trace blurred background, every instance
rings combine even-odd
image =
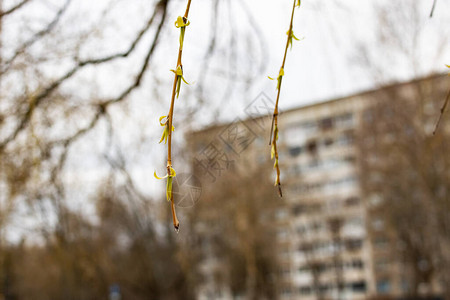
[[[284,198],[277,197],[268,142],[277,84],[266,77],[278,74],[286,41],[292,0],[192,0],[183,52],[184,77],[191,85],[183,85],[174,112],[173,164],[177,172],[174,190],[181,230],[178,235],[172,230],[170,208],[165,199],[165,183],[152,177],[153,171],[163,175],[166,164],[166,145],[158,144],[162,129],[157,120],[168,112],[179,40],[175,20],[185,12],[186,0],[0,0],[0,299],[450,299],[450,116],[445,112],[439,128],[432,134],[450,87],[447,66],[450,62],[450,4],[448,0],[357,1],[321,0],[303,1],[294,18],[294,33],[299,39],[288,53],[280,101],[280,163]]]

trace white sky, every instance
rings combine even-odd
[[[280,106],[284,109],[347,95],[375,87],[381,84],[397,80],[403,81],[435,72],[446,72],[445,64],[450,61],[450,1],[438,0],[434,17],[428,18],[433,0],[400,0],[395,2],[403,11],[392,29],[402,33],[394,43],[402,43],[415,50],[412,54],[389,48],[376,42],[376,33],[382,26],[376,16],[375,7],[392,4],[392,1],[368,0],[304,0],[300,9],[296,11],[294,22],[294,31],[297,37],[306,37],[302,42],[294,42],[293,50],[288,52],[287,65],[285,69]],[[265,60],[266,71],[255,79],[252,88],[245,93],[234,95],[223,107],[220,119],[231,120],[244,106],[242,102],[247,103],[262,91],[266,92],[269,96],[275,97],[275,82],[268,80],[267,75],[276,76],[280,67],[284,49],[292,4],[292,0],[243,0],[252,12],[265,39],[268,55]],[[209,8],[203,4],[209,1],[193,1],[190,18],[192,23],[187,34],[185,62],[193,52],[204,53],[204,45],[199,38],[204,33],[209,20],[207,17]],[[361,48],[369,49],[371,64],[365,65],[358,57]],[[413,6],[417,6],[417,23],[403,24],[409,21]],[[237,16],[235,27],[245,29],[248,25],[244,18]],[[230,1],[236,10],[242,9],[238,1]],[[190,64],[191,70],[186,72],[196,73],[195,66]],[[189,39],[194,39],[195,46],[189,46]],[[173,60],[168,59],[165,69],[169,67]],[[184,7],[181,0],[179,6]],[[414,59],[409,58],[414,54]]]
[[[428,18],[433,0],[303,0],[301,8],[296,11],[294,22],[294,32],[296,36],[306,38],[300,42],[294,41],[293,49],[288,54],[280,102],[280,107],[284,109],[347,95],[375,87],[381,83],[396,80],[405,80],[435,72],[446,72],[445,64],[450,64],[450,0],[438,0],[433,19]],[[157,121],[159,116],[166,114],[173,76],[168,70],[174,68],[178,44],[178,29],[168,25],[164,30],[160,47],[141,88],[132,95],[128,103],[112,109],[117,130],[117,138],[121,143],[132,168],[136,167],[137,185],[144,190],[159,190],[164,184],[151,178],[154,169],[164,170],[163,158],[165,147],[157,144],[161,133]],[[263,34],[265,43],[264,72],[255,74],[251,86],[245,90],[239,83],[226,100],[221,98],[227,88],[226,79],[218,73],[211,76],[206,92],[208,105],[220,106],[219,115],[199,119],[197,123],[208,124],[213,120],[230,121],[237,116],[244,117],[243,109],[262,91],[274,98],[276,82],[267,79],[267,75],[276,76],[280,67],[285,45],[292,0],[242,0],[251,11],[254,19]],[[114,53],[127,46],[149,12],[144,11],[147,0],[74,0],[66,17],[71,23],[65,27],[65,40],[69,41],[98,21],[103,10],[112,6],[115,12],[106,20],[98,39],[91,39],[84,51],[87,56],[96,56],[100,53]],[[191,24],[188,28],[185,41],[184,69],[186,80],[196,82],[202,70],[201,61],[206,50],[211,28],[211,0],[193,0],[190,13]],[[79,75],[72,86],[79,96],[89,100],[90,95],[107,95],[126,85],[136,72],[136,67],[122,61],[95,72],[91,69]],[[220,53],[225,57],[232,27],[238,31],[239,48],[236,69],[236,73],[257,72],[247,65],[252,61],[242,49],[249,26],[240,0],[222,0],[231,7],[231,24],[225,17],[219,21],[218,54],[212,64],[214,69],[222,63]],[[102,152],[103,142],[97,139],[95,143],[81,144],[73,154],[67,168],[77,171],[80,167],[90,169],[84,179],[90,181],[105,170],[97,168],[98,157],[86,157],[94,151]],[[392,29],[400,33],[394,44],[405,44],[408,54],[375,42],[377,32]],[[385,18],[394,13],[399,13],[398,21],[388,25],[381,24],[376,16],[375,6],[381,7],[393,4],[398,4],[401,11],[386,12]],[[183,87],[175,113],[179,118],[183,109],[196,101],[193,92],[195,85]],[[50,3],[61,4],[64,0],[34,0],[45,5],[28,12],[35,19],[48,19],[48,14],[52,11]],[[185,0],[172,2],[169,21],[184,13]],[[12,24],[5,23],[2,39],[13,42],[16,38],[17,32],[5,30]],[[365,64],[357,55],[363,47],[369,49],[370,64]],[[402,22],[414,12],[410,8],[416,5],[418,9],[415,23]],[[145,53],[150,37],[137,49],[140,54]],[[105,127],[101,125],[91,140],[105,133]],[[138,66],[142,59],[142,55],[128,58]],[[261,52],[257,48],[253,54],[255,61],[261,61]],[[60,73],[63,69],[60,65],[51,67],[50,72]],[[32,28],[34,23],[25,23],[17,28]],[[18,1],[4,0],[5,8]],[[155,140],[154,144],[139,143],[143,140]],[[78,181],[68,173],[68,181]],[[224,4],[222,14],[229,16]]]
[[[280,104],[283,109],[346,95],[374,87],[381,82],[374,82],[374,76],[385,82],[408,79],[435,71],[445,72],[445,64],[450,61],[449,41],[450,33],[450,0],[438,0],[433,19],[428,18],[433,0],[400,0],[396,1],[378,0],[303,0],[301,8],[296,11],[294,22],[294,31],[297,37],[305,37],[303,41],[294,43],[294,47],[288,54]],[[220,8],[222,17],[219,21],[219,52],[226,56],[232,28],[237,31],[238,57],[237,73],[254,72],[244,65],[246,54],[242,48],[249,30],[249,22],[244,12],[242,2],[250,10],[257,25],[264,38],[264,73],[255,75],[250,88],[238,90],[220,103],[222,111],[216,120],[230,120],[237,114],[256,96],[262,91],[275,98],[274,87],[276,83],[268,80],[267,75],[276,76],[282,60],[292,4],[292,0],[223,0]],[[113,11],[102,25],[98,39],[91,39],[83,49],[87,58],[103,53],[114,53],[126,47],[148,14],[148,2],[144,0],[127,1],[123,0],[74,0],[70,7],[63,32],[69,41],[99,22],[103,11],[109,8]],[[202,67],[201,60],[206,51],[211,30],[211,0],[193,0],[190,13],[191,24],[187,30],[184,56],[185,74],[188,81],[196,82]],[[177,54],[178,30],[173,26],[166,26],[161,41],[161,47],[152,63],[146,79],[159,82],[156,97],[146,82],[143,88],[131,97],[161,98],[164,102],[171,89],[171,74],[168,70],[173,69]],[[85,72],[83,80],[91,84],[83,84],[83,89],[77,81],[75,88],[80,95],[100,94],[105,95],[126,84],[137,70],[128,64],[119,62],[109,67],[99,69],[101,73]],[[415,29],[417,38],[409,47],[415,50],[414,63],[403,54],[398,55],[385,46],[375,43],[375,35],[381,30],[391,29],[405,31],[399,39],[400,43],[409,43]],[[50,17],[52,10],[66,0],[34,0],[37,6],[28,12],[34,21],[17,28],[33,27],[36,22]],[[396,4],[399,17],[398,22],[388,25],[382,25],[376,17],[376,7],[382,7]],[[213,75],[206,88],[211,95],[211,102],[219,102],[218,94],[223,94],[226,86],[222,77]],[[184,12],[186,0],[173,1],[170,7],[169,23]],[[370,50],[371,60],[370,65],[364,65],[357,56],[363,46]],[[405,24],[404,20],[416,5],[418,14],[416,23]],[[195,103],[190,94],[197,87],[193,85],[182,90],[188,98],[187,103]],[[257,49],[254,55],[256,61],[261,61],[261,52]],[[137,50],[142,54],[147,50],[147,42]],[[62,72],[63,68],[59,66],[50,70],[56,74]],[[4,0],[4,6],[7,7],[18,0]],[[136,57],[134,66],[139,66],[142,57]],[[166,110],[167,103],[161,103],[161,111]],[[233,22],[229,22],[229,6]],[[11,32],[11,41],[18,32]],[[221,62],[219,53],[215,63]],[[382,68],[382,75],[375,71]],[[42,15],[36,18],[36,12]]]

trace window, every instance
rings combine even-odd
[[[354,292],[358,292],[362,293],[366,292],[366,285],[365,281],[361,281],[357,282],[354,282],[350,284],[351,290]]]
[[[377,292],[380,293],[389,293],[390,291],[390,284],[389,280],[383,279],[385,280],[381,280],[377,281],[376,286]]]
[[[357,159],[353,156],[347,156],[343,158],[344,162],[351,164],[354,164],[356,160]]]
[[[284,209],[278,209],[276,213],[276,219],[280,220],[286,218],[288,215],[287,211]]]
[[[296,233],[303,234],[306,232],[306,227],[302,225],[299,225],[296,230],[298,232]]]
[[[289,268],[286,268],[281,270],[281,274],[284,276],[290,276],[290,272],[291,273]]]
[[[306,273],[310,271],[310,268],[307,266],[303,266],[299,268],[299,272],[302,273]]]
[[[374,120],[374,112],[371,110],[365,110],[363,114],[363,118],[364,122],[368,123],[372,123]]]
[[[336,126],[343,127],[349,127],[353,126],[353,120],[354,122],[353,114],[351,113],[346,113],[341,115],[340,115],[335,118]]]
[[[363,264],[362,260],[356,259],[357,260],[353,260],[352,263],[352,268],[357,269],[363,269],[364,267],[364,262]]]
[[[345,206],[350,207],[359,205],[360,201],[361,200],[357,197],[349,197],[351,198],[347,198],[344,203],[345,203]]]
[[[383,200],[381,196],[377,194],[372,194],[369,198],[369,202],[371,206],[376,206],[380,205],[383,201]]]
[[[377,231],[381,231],[384,227],[384,221],[382,219],[378,218],[372,221],[372,228]]]
[[[296,147],[291,147],[289,148],[289,152],[290,156],[295,157],[302,153],[302,147],[298,146]]]
[[[286,239],[288,236],[288,232],[286,230],[282,229],[278,231],[277,234],[277,238],[280,239]]]
[[[321,204],[317,203],[312,204],[308,205],[307,209],[309,213],[316,213],[320,211],[321,211],[322,207]],[[316,224],[315,222],[313,226],[316,226]],[[315,229],[318,227],[312,227]]]
[[[381,259],[376,260],[375,265],[375,269],[378,271],[384,271],[388,269],[389,267],[389,263],[387,259],[385,259],[381,258]]]
[[[389,244],[387,239],[383,237],[377,237],[374,242],[374,247],[378,250],[383,250],[387,248]]]
[[[293,216],[294,215],[296,216],[299,215],[303,213],[305,209],[304,205],[295,205],[292,209]]]
[[[308,134],[315,132],[317,130],[317,126],[316,122],[312,121],[308,122],[303,123],[302,127],[306,133],[310,133]]]
[[[306,243],[302,245],[300,245],[299,250],[301,252],[311,252],[313,248],[312,244]]]
[[[325,138],[323,142],[323,143],[325,147],[328,147],[334,144],[332,143],[334,142],[332,138]]]
[[[328,130],[333,128],[333,119],[331,118],[325,118],[320,121],[320,128],[323,130]]]
[[[305,295],[309,295],[311,292],[311,287],[307,286],[302,286],[304,287],[300,287],[300,294]]]
[[[410,286],[409,282],[406,278],[402,278],[401,283],[401,291],[402,289],[403,293],[405,293],[409,292],[411,287]]]
[[[291,292],[290,288],[283,288],[282,290],[282,294],[286,296],[288,296],[292,293]]]
[[[354,134],[352,130],[347,130],[347,131],[338,137],[337,141],[336,141],[338,145],[349,145],[353,144],[354,140]]]
[[[360,239],[351,239],[346,241],[345,240],[346,247],[349,251],[353,251],[358,250],[362,248],[363,241]]]
[[[310,140],[312,141],[308,141],[307,146],[306,144],[307,149],[310,154],[316,154],[317,152],[318,147],[317,146],[317,142],[314,140]]]
[[[314,159],[310,161],[308,165],[308,168],[311,169],[317,168],[320,167],[321,163],[319,160],[315,159]]]
[[[329,285],[320,285],[319,288],[320,292],[325,293],[329,290],[331,290],[331,286]]]

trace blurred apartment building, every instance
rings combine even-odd
[[[279,118],[280,137],[279,146],[283,193],[283,203],[275,214],[278,222],[277,242],[279,249],[278,295],[280,299],[366,299],[372,297],[388,296],[398,298],[405,294],[408,286],[407,270],[391,255],[398,245],[375,208],[381,200],[375,195],[369,195],[364,192],[361,181],[368,174],[361,173],[360,160],[370,153],[363,153],[359,147],[361,123],[371,121],[371,107],[380,98],[395,94],[407,95],[415,92],[417,83],[439,91],[443,101],[448,84],[448,76],[435,76],[428,78],[395,85],[342,98],[284,111]],[[267,96],[261,95],[246,108],[246,116],[230,124],[214,127],[195,133],[197,155],[194,164],[197,173],[216,181],[224,172],[236,172],[236,169],[228,169],[226,162],[242,161],[260,168],[270,157],[270,148],[268,144],[272,104]],[[232,299],[232,295],[223,288],[218,294],[207,281],[200,294],[199,299]],[[211,269],[220,267],[220,262],[211,257],[205,264],[203,270],[206,276]],[[422,288],[432,293],[439,293],[439,284],[434,282]],[[435,116],[437,107],[433,106],[428,109]],[[431,123],[425,130],[431,134],[432,128]]]

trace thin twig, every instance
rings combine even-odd
[[[434,11],[437,0],[434,0],[433,3],[432,8],[430,14],[430,16],[428,17],[432,18]]]
[[[167,11],[167,1],[162,0],[157,4],[157,8],[144,27],[132,42],[129,48],[124,52],[111,55],[103,58],[91,59],[81,61],[61,77],[57,79],[35,96],[33,103],[23,115],[14,131],[0,143],[0,151],[16,138],[19,133],[27,126],[36,108],[53,92],[62,84],[72,77],[82,69],[89,65],[96,65],[101,64],[121,58],[126,58],[135,50],[137,45],[147,31],[148,31],[156,16],[161,12],[162,16],[153,40],[153,43],[144,61],[143,65],[134,82],[116,98],[106,101],[106,104],[118,102],[122,100],[132,92],[135,88],[139,86],[143,76],[148,67],[149,61],[155,49],[159,39],[160,33],[166,17]]]
[[[2,18],[2,17],[10,14],[19,9],[23,6],[29,2],[31,1],[29,0],[22,0],[24,1],[20,2],[14,6],[9,9],[5,11],[0,11],[0,18]]]
[[[449,102],[450,96],[450,88],[447,94],[446,99],[443,105],[440,110],[440,114],[434,130],[433,133],[434,136],[438,128],[444,113]]]
[[[277,95],[274,113],[273,115],[271,132],[269,144],[270,146],[272,142],[274,124],[275,126],[277,125],[278,107],[282,82],[282,78],[281,78],[278,90]],[[287,55],[287,53],[289,46],[289,42],[290,34],[292,33],[293,21],[294,14],[295,10],[295,4],[297,0],[294,0],[293,6],[290,23],[289,30],[289,32],[287,40],[283,59],[281,68],[284,69]]]
[[[290,41],[292,41],[293,31],[293,22],[296,4],[298,0],[294,0],[292,10],[287,40],[282,63],[278,77],[277,96],[273,115],[271,128],[270,135],[269,145],[272,145],[273,150],[273,155],[275,159],[274,167],[276,168],[276,180],[275,184],[278,188],[279,196],[282,197],[282,193],[280,177],[280,170],[278,160],[277,138],[278,136],[278,107],[281,89],[282,81],[286,59]]]
[[[168,177],[172,177],[172,136],[173,118],[173,114],[175,102],[176,91],[177,87],[178,76],[179,75],[175,74],[172,92],[171,101],[168,117],[167,125],[169,129],[168,132],[168,146],[167,167]],[[175,230],[178,232],[180,224],[177,218],[174,204],[173,193],[170,193],[171,211],[172,211],[173,223]],[[180,43],[177,61],[177,67],[179,66],[182,70],[182,57],[183,49],[181,43]],[[186,24],[188,18],[191,2],[191,0],[188,0],[186,10],[183,19]]]
[[[48,34],[54,29],[69,6],[72,0],[67,0],[64,4],[58,11],[53,19],[46,27],[35,34],[28,40],[14,53],[12,57],[8,59],[5,63],[5,67],[0,71],[0,75],[7,72],[16,58],[24,52],[28,48],[43,37]],[[23,1],[26,2],[28,1]]]

